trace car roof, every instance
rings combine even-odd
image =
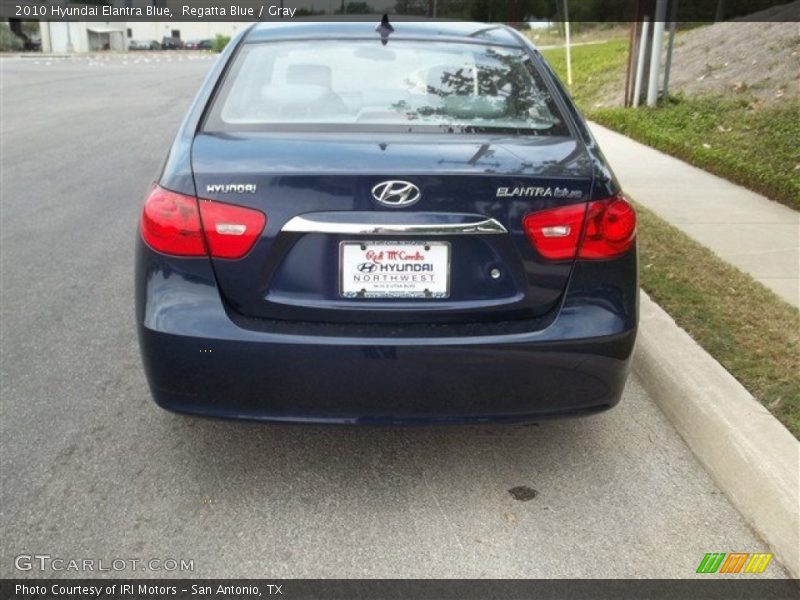
[[[390,22],[394,30],[388,39],[408,39],[438,41],[457,41],[518,47],[522,47],[522,41],[505,25],[474,22],[433,20],[429,21],[421,20],[407,21],[399,20]],[[307,39],[378,38],[376,28],[380,21],[380,17],[357,17],[359,21],[329,20],[324,21],[296,19],[291,21],[257,23],[250,31],[245,42],[253,42],[298,39]],[[352,19],[352,15],[347,16]]]

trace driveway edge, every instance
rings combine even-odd
[[[743,517],[769,545],[778,559],[795,578],[800,576],[800,442],[720,364],[706,352],[661,308],[641,291],[639,336],[632,366],[647,390],[712,477]],[[709,551],[746,551],[746,548],[717,549],[709,547]]]

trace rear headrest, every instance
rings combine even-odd
[[[332,85],[332,76],[330,67],[324,65],[308,64],[295,64],[288,67],[286,75],[286,83],[290,84],[313,85],[322,86],[330,89]]]

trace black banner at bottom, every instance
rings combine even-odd
[[[88,600],[92,599],[117,600],[188,600],[280,598],[290,600],[321,599],[341,600],[362,599],[500,600],[557,599],[584,600],[633,598],[659,600],[705,599],[710,600],[763,600],[800,598],[800,590],[797,580],[711,578],[692,580],[628,580],[610,579],[588,580],[467,580],[447,579],[395,580],[377,579],[355,580],[301,580],[169,579],[153,580],[75,579],[49,580],[21,579],[0,581],[0,600]]]

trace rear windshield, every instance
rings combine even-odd
[[[461,133],[503,132],[536,135],[568,135],[567,127],[529,56],[523,50],[466,43],[394,41],[383,47],[378,40],[345,40],[339,41],[299,41],[246,44],[239,53],[211,107],[205,125],[205,131],[427,131]]]

